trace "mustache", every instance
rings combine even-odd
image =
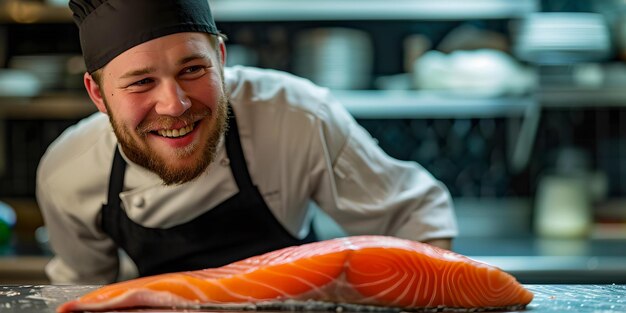
[[[180,116],[175,117],[169,116],[158,116],[151,120],[143,121],[138,125],[136,129],[139,134],[144,135],[158,129],[169,129],[176,125],[184,124],[185,125],[190,125],[202,119],[212,115],[212,110],[206,108],[202,110],[191,111],[187,111]]]

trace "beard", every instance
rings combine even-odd
[[[134,131],[139,135],[140,141],[131,135],[131,131],[116,119],[105,98],[105,103],[109,116],[110,123],[126,157],[135,163],[157,174],[162,180],[164,185],[179,185],[190,181],[200,176],[215,159],[218,145],[227,128],[228,98],[224,95],[219,98],[215,111],[207,108],[193,110],[193,106],[181,116],[175,117],[162,116],[155,120],[140,123]],[[167,164],[165,159],[147,144],[147,138],[153,125],[172,125],[182,121],[188,126],[200,118],[204,121],[207,117],[213,121],[213,125],[204,125],[212,127],[207,142],[193,143],[183,148],[175,149],[175,157],[182,161],[178,163],[183,163],[182,159],[192,156],[198,149],[202,150],[198,157],[189,162],[185,160],[183,165],[175,168]]]

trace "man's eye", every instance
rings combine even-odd
[[[132,84],[130,85],[135,86],[143,86],[152,82],[152,79],[146,78],[144,79],[143,79]]]
[[[190,74],[195,73],[200,71],[205,68],[204,67],[199,65],[195,66],[191,66],[184,69],[183,72],[185,74]]]

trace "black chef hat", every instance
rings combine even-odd
[[[207,0],[70,0],[69,6],[73,13],[73,17],[79,28],[81,46],[87,69],[90,74],[102,67],[118,55],[132,47],[147,41],[170,34],[182,32],[203,32],[213,34],[218,34]]]

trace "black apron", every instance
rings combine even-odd
[[[111,237],[115,243],[127,253],[137,266],[140,276],[217,267],[242,259],[281,248],[316,241],[316,236],[312,227],[307,237],[301,240],[293,237],[272,214],[259,191],[251,180],[241,146],[235,117],[231,114],[228,120],[229,125],[225,141],[227,155],[230,160],[230,168],[238,186],[239,192],[222,203],[189,222],[166,229],[145,227],[132,221],[121,207],[121,200],[119,195],[123,188],[126,163],[117,148],[115,152],[110,179],[107,204],[102,205],[102,230]]]

